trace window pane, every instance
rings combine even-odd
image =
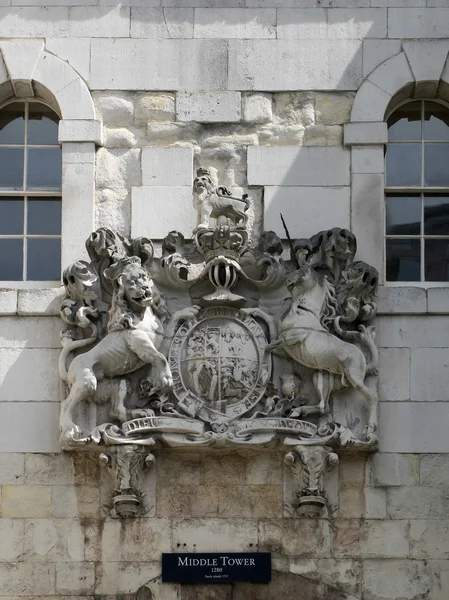
[[[60,264],[61,244],[60,238],[48,239],[40,239],[28,238],[27,245],[27,280],[44,281],[59,281],[61,276],[60,273],[61,268]]]
[[[420,235],[421,211],[421,198],[419,194],[415,196],[387,196],[386,201],[386,233],[390,235]]]
[[[28,149],[28,162],[27,185],[27,189],[32,190],[61,190],[61,185],[62,161],[60,148],[44,148],[32,149]]]
[[[409,103],[398,109],[390,116],[387,123],[389,128],[388,135],[389,141],[399,140],[402,141],[412,141],[421,139],[421,101]]]
[[[437,103],[425,101],[424,140],[449,140],[449,109]]]
[[[388,281],[420,281],[420,240],[398,240],[386,239],[386,268]]]
[[[0,148],[0,189],[7,190],[23,190],[24,149],[12,148]]]
[[[386,181],[388,186],[419,186],[421,183],[421,144],[388,144],[386,156],[386,170],[387,174]]]
[[[23,278],[23,239],[0,239],[0,281],[21,281]]]
[[[449,196],[440,196],[430,197],[426,196],[424,199],[424,233],[428,235],[449,235]]]
[[[24,203],[23,199],[17,199],[2,197],[0,197],[0,235],[23,235],[24,229]]]
[[[13,103],[0,110],[0,144],[24,144],[24,125],[25,103]]]
[[[449,240],[425,240],[425,277],[426,281],[449,281]]]
[[[424,185],[429,186],[449,186],[449,144],[432,144],[426,143],[424,147],[424,155],[425,159],[424,172],[424,177],[425,181]]]
[[[49,145],[58,145],[58,126],[59,118],[52,110],[42,104],[34,103],[29,103],[29,110],[28,133],[28,144]]]
[[[27,234],[44,234],[59,235],[61,232],[61,198],[52,199],[48,198],[28,198],[27,223]]]

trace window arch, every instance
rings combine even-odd
[[[51,282],[60,280],[61,262],[61,207],[62,165],[61,148],[58,142],[58,132],[59,116],[45,104],[35,100],[26,99],[12,101],[0,110],[0,282],[30,281]]]
[[[406,101],[392,112],[387,119],[388,131],[388,141],[386,150],[385,183],[386,280],[394,282],[449,282],[449,109],[445,104],[432,100]]]

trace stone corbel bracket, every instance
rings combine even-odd
[[[335,451],[329,446],[311,446],[297,445],[285,455],[284,462],[291,468],[297,491],[297,515],[302,517],[315,518],[327,516],[327,497],[324,488],[324,476],[326,471],[336,467],[339,463],[339,458]]]
[[[109,448],[107,453],[100,453],[99,458],[100,464],[108,471],[113,481],[113,488],[111,516],[124,518],[141,516],[143,505],[142,480],[145,475],[145,471],[149,471],[148,476],[155,477],[154,465],[155,461],[155,456],[143,447],[132,445],[119,445]]]

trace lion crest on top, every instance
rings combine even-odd
[[[198,168],[192,191],[198,211],[198,224],[189,240],[172,230],[155,250],[149,238],[130,239],[109,229],[100,227],[85,243],[91,261],[78,261],[64,272],[65,297],[60,314],[67,325],[62,335],[60,370],[64,392],[61,408],[61,443],[65,449],[99,450],[107,464],[113,450],[117,456],[115,504],[117,514],[137,513],[140,501],[132,480],[131,461],[147,447],[254,447],[277,446],[289,449],[286,458],[298,487],[297,508],[311,516],[321,515],[327,504],[323,483],[326,470],[338,463],[339,453],[377,449],[377,353],[372,322],[376,314],[377,271],[371,266],[355,259],[357,244],[353,233],[341,227],[319,232],[308,239],[291,239],[281,215],[279,231],[264,232],[256,239],[248,229],[248,216],[254,208],[248,194],[236,195],[215,181],[212,169]]]

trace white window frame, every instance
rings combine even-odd
[[[449,68],[446,64],[448,53],[442,53],[440,46],[431,47],[427,42],[410,41],[402,43],[402,51],[383,62],[370,73],[359,88],[352,107],[350,122],[344,126],[344,144],[351,149],[351,169],[352,173],[351,200],[351,220],[352,230],[357,237],[359,249],[358,256],[378,269],[381,283],[385,288],[416,287],[422,288],[449,287],[449,282],[387,282],[385,264],[385,166],[384,155],[385,145],[388,141],[387,117],[405,101],[425,99],[431,101],[449,102]],[[361,168],[363,154],[369,155],[378,157]]]
[[[77,72],[66,62],[52,53],[46,51],[43,41],[37,40],[15,39],[0,42],[0,60],[0,84],[0,102],[2,106],[21,99],[35,100],[48,106],[60,116],[58,140],[62,150],[62,192],[61,255],[61,275],[65,268],[77,260],[87,257],[85,241],[94,228],[95,198],[94,171],[96,146],[101,145],[102,129],[100,121],[96,119],[94,104],[87,85]],[[16,282],[0,281],[0,290],[17,290],[31,288],[59,288],[62,282],[23,281]]]

